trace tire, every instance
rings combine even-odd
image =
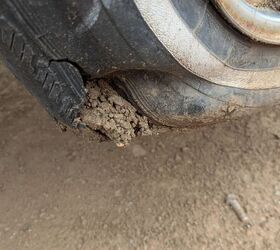
[[[9,68],[34,96],[36,96],[41,103],[53,117],[70,126],[74,125],[73,121],[77,115],[85,100],[85,91],[83,85],[83,80],[78,70],[70,63],[66,61],[59,61],[51,57],[48,47],[44,47],[38,42],[39,38],[33,32],[33,28],[27,24],[33,22],[29,18],[29,13],[23,14],[16,8],[16,4],[11,8],[13,0],[9,5],[1,1],[0,7],[2,11],[0,18],[0,42],[1,54],[4,61]]]
[[[180,127],[202,125],[224,120],[262,106],[279,103],[280,94],[279,86],[280,48],[276,46],[264,45],[251,40],[232,28],[219,14],[209,1],[199,0],[154,0],[153,3],[167,3],[172,9],[192,34],[196,45],[206,53],[209,60],[200,62],[201,57],[196,50],[188,50],[189,43],[182,50],[182,54],[174,53],[174,49],[180,50],[180,33],[170,40],[171,33],[161,33],[165,25],[154,26],[163,13],[164,8],[144,8],[149,0],[117,0],[113,1],[93,0],[1,0],[0,5],[0,53],[3,60],[15,75],[49,112],[56,119],[72,127],[77,127],[76,118],[81,111],[87,98],[84,82],[93,78],[109,78],[120,92],[124,95],[143,113],[156,123],[167,126]],[[223,66],[218,74],[216,68],[217,64]],[[188,51],[192,54],[184,54]]]

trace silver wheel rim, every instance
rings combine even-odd
[[[271,10],[262,8],[257,8],[251,5],[243,0],[212,0],[215,4],[229,21],[238,29],[243,33],[256,40],[269,44],[280,45],[280,13],[276,11]]]
[[[180,64],[189,71],[200,77],[217,84],[227,86],[249,89],[264,89],[280,87],[280,69],[269,69],[260,71],[249,69],[247,70],[237,69],[227,65],[210,52],[196,37],[177,12],[174,7],[171,0],[134,0],[135,3],[143,18],[162,44],[174,58]],[[232,2],[237,0],[228,0]]]

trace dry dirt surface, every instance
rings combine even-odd
[[[0,67],[0,250],[65,250],[134,249],[214,249],[280,249],[280,107],[272,108],[241,120],[179,133],[171,133],[155,137],[144,137],[135,139],[131,145],[125,148],[118,148],[111,142],[98,143],[84,139],[69,132],[61,132],[55,123],[33,98],[14,80],[6,70]],[[233,210],[225,201],[228,194],[235,194],[227,197],[237,197],[239,203],[249,219],[251,226],[245,227]]]

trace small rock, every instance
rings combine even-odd
[[[239,220],[243,223],[246,228],[250,228],[252,225],[252,224],[248,216],[243,208],[239,202],[239,201],[238,197],[234,194],[228,194],[225,200],[226,204],[229,205],[237,216]]]

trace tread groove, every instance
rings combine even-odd
[[[20,61],[23,62],[25,51],[26,46],[25,43],[23,43],[22,50],[20,57]]]
[[[86,97],[82,78],[78,70],[73,65],[68,62],[60,61],[55,61],[53,58],[46,56],[51,53],[45,53],[46,46],[42,46],[42,42],[40,42],[35,38],[31,40],[32,34],[26,34],[27,27],[21,27],[21,20],[17,23],[11,23],[8,16],[0,16],[0,52],[5,60],[8,58],[9,63],[13,66],[12,69],[17,77],[20,79],[33,95],[37,96],[40,101],[45,107],[51,115],[55,117],[59,120],[71,126],[77,126],[72,122],[85,101]],[[17,15],[12,14],[14,18]]]
[[[11,39],[9,47],[9,48],[12,52],[13,50],[15,39],[15,32],[12,32],[11,37]]]

